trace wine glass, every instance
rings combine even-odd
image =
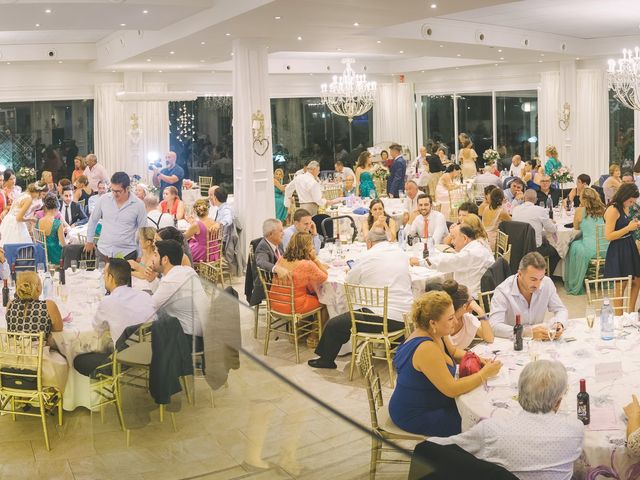
[[[78,266],[78,262],[76,260],[72,260],[70,264],[71,266],[72,272],[75,273]]]
[[[587,325],[589,329],[592,329],[594,325],[596,316],[596,312],[595,308],[591,306],[587,306],[586,308],[585,315]]]
[[[557,332],[557,326],[555,322],[547,325],[547,330],[548,336],[550,341],[553,341],[555,339]]]

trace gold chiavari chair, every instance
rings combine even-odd
[[[264,289],[267,308],[266,313],[266,329],[264,347],[264,355],[267,356],[271,333],[276,332],[293,338],[293,342],[295,347],[296,363],[300,362],[298,341],[305,336],[316,332],[319,339],[322,333],[321,314],[321,307],[302,313],[296,312],[295,306],[294,285],[290,279],[281,279],[269,272],[257,267],[259,278]]]
[[[322,194],[323,198],[327,199],[328,200],[333,200],[340,197],[343,197],[343,191],[341,187],[340,186],[336,186],[336,187],[327,188],[323,190]]]
[[[393,458],[383,458],[384,453],[391,452],[398,453],[395,449],[384,447],[381,439],[398,440],[409,440],[418,442],[423,441],[426,437],[413,434],[405,431],[396,426],[391,419],[386,405],[383,400],[381,383],[379,375],[373,366],[373,350],[370,342],[366,340],[358,352],[356,362],[365,383],[369,405],[371,424],[371,436],[372,442],[370,460],[370,479],[375,479],[377,467],[379,463],[396,464],[406,464],[410,463],[409,459]]]
[[[483,309],[486,314],[490,314],[491,301],[493,297],[494,293],[494,290],[490,291],[484,292],[479,292],[478,298],[478,302],[479,306]]]
[[[453,222],[457,221],[457,211],[459,206],[463,203],[467,201],[467,188],[463,185],[459,185],[448,191],[450,208],[449,211],[449,216],[448,220],[453,221]]]
[[[211,230],[207,231],[207,238],[205,250],[205,257],[204,261],[195,264],[195,268],[199,275],[215,284],[219,283],[224,289],[224,276],[225,270],[223,262],[223,239],[224,231],[222,227],[215,230]],[[229,283],[231,283],[231,279],[229,275]]]
[[[46,241],[46,236],[43,230],[34,228],[32,233],[34,242],[36,245],[40,245],[43,249],[45,253],[45,262],[47,266],[49,264],[48,257],[48,253]]]
[[[497,233],[495,252],[494,253],[496,259],[503,257],[508,263],[510,262],[511,246],[509,243],[509,235],[499,230]]]
[[[58,418],[58,424],[62,426],[62,393],[55,387],[44,386],[42,382],[42,367],[44,342],[44,333],[28,333],[0,331],[0,413],[9,414],[15,422],[17,415],[36,417],[40,417],[44,435],[46,448],[50,451],[50,445],[47,426],[48,409],[57,408]],[[25,406],[35,407],[36,411],[19,408]]]
[[[585,279],[585,283],[587,299],[587,304],[592,307],[601,307],[605,297],[609,299],[616,315],[629,312],[632,276],[627,277],[603,278],[593,280]]]
[[[394,386],[394,371],[392,361],[392,356],[400,342],[400,338],[405,335],[405,328],[394,331],[389,331],[387,314],[388,302],[388,287],[370,287],[345,283],[344,287],[349,311],[351,318],[351,332],[352,354],[350,369],[350,380],[352,380],[358,346],[365,341],[369,341],[373,344],[383,345],[385,352],[384,357],[374,357],[387,360],[389,372],[390,387]],[[382,328],[380,333],[366,333],[358,330],[359,325],[375,325]],[[382,322],[376,320],[382,316]],[[360,310],[367,309],[367,311]]]
[[[600,278],[604,267],[607,252],[609,244],[605,237],[605,224],[596,224],[596,257],[590,261],[586,277],[588,279],[594,279],[596,280]]]
[[[260,306],[266,307],[266,302],[263,300],[262,302],[254,306],[254,338],[257,338]],[[257,272],[257,265],[255,259],[255,255],[254,250],[252,244],[249,247],[249,261],[251,266],[253,270]],[[266,297],[266,292],[265,295]]]
[[[203,197],[207,197],[209,188],[212,186],[213,182],[213,177],[209,176],[199,176],[198,181],[199,186],[200,188],[200,192]]]
[[[35,245],[29,245],[21,247],[17,250],[17,254],[15,262],[15,269],[16,273],[23,271],[36,271],[36,262]]]

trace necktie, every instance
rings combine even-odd
[[[428,218],[424,218],[423,216],[424,225],[423,238],[427,239],[429,235],[429,223]]]
[[[281,255],[278,248],[276,246],[275,252],[275,256],[277,262],[281,256]]]
[[[70,226],[71,222],[70,213],[69,209],[69,205],[65,205],[65,219],[68,225],[69,224]]]

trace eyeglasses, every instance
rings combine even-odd
[[[112,189],[111,192],[118,195],[124,193],[124,190],[118,189]]]

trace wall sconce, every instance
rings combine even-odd
[[[252,125],[253,147],[254,152],[260,156],[264,156],[268,149],[270,144],[268,139],[265,136],[265,123],[264,114],[258,109],[252,116]]]
[[[559,114],[559,121],[558,123],[559,127],[562,131],[566,131],[569,128],[571,111],[569,103],[565,102],[561,111]]]

